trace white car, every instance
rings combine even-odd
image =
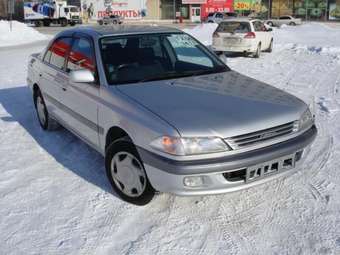
[[[272,29],[268,27],[260,20],[236,19],[232,19],[221,22],[213,34],[213,41],[212,48],[216,53],[227,52],[232,52],[243,53],[246,55],[251,54],[258,59],[262,51],[271,52],[273,47],[273,34],[271,33]]]
[[[291,16],[287,15],[283,16],[278,17],[280,18],[275,19],[271,19],[266,21],[266,24],[270,25],[268,26],[273,26],[280,27],[280,26],[285,24],[286,25],[292,25],[290,26],[300,25],[302,24],[302,20],[299,18],[295,18]]]
[[[237,17],[237,13],[233,12],[224,12],[226,13],[218,12],[213,12],[208,14],[206,22],[209,23],[217,23],[217,24],[226,19],[233,18]]]

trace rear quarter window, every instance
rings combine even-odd
[[[63,69],[66,57],[70,49],[72,40],[71,39],[67,37],[63,38],[57,38],[48,50],[45,55],[44,61],[60,69]]]

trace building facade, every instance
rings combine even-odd
[[[307,20],[340,20],[340,0],[81,0],[81,5],[87,7],[91,6],[93,9],[92,19],[97,19],[109,13],[120,15],[127,19],[165,20],[172,20],[181,17],[181,19],[194,21],[198,22],[204,20],[210,12],[236,12],[242,16],[246,16],[250,15],[262,18],[277,17],[283,15],[292,15]]]
[[[204,21],[208,14],[212,12],[236,12],[243,16],[251,15],[255,17],[264,18],[277,17],[283,15],[292,15],[307,20],[320,20],[322,21],[329,20],[333,21],[340,20],[340,0],[67,0],[68,4],[80,6],[84,9],[91,10],[85,12],[90,15],[90,19],[95,20],[111,13],[122,16],[126,19],[145,20],[170,20],[179,19],[190,20],[194,22]],[[23,20],[23,11],[22,0],[15,0],[15,12],[14,19]],[[0,0],[0,17],[4,18],[8,17],[7,10],[7,0]],[[38,0],[41,1],[54,1],[52,0]]]

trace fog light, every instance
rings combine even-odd
[[[185,186],[191,187],[195,187],[202,186],[204,182],[203,176],[192,176],[190,177],[185,177],[183,181]]]

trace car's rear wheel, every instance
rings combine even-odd
[[[155,192],[148,179],[145,171],[143,163],[133,143],[126,138],[122,138],[112,143],[108,148],[106,153],[105,162],[106,170],[108,178],[115,192],[125,201],[137,205],[145,205],[149,203],[154,196]]]
[[[54,130],[58,128],[59,126],[58,122],[50,117],[45,102],[41,93],[40,90],[38,90],[35,95],[34,100],[36,111],[40,126],[45,130]]]
[[[294,22],[290,22],[289,25],[292,26],[296,26],[296,23]]]
[[[255,58],[259,58],[261,54],[261,43],[259,43],[257,47],[256,51],[253,56]]]
[[[103,25],[103,21],[101,20],[99,20],[98,23],[99,25]]]

